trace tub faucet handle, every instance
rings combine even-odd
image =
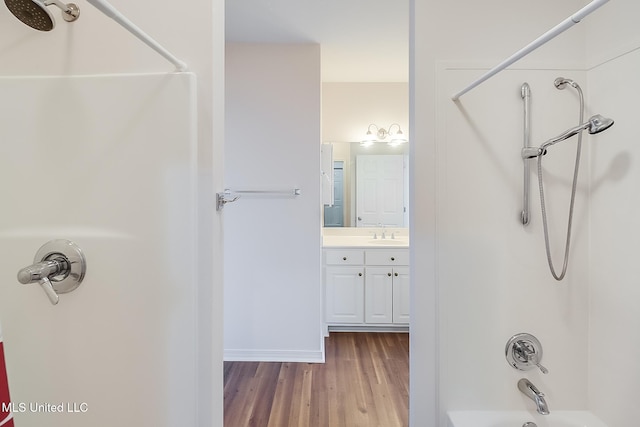
[[[533,354],[535,355],[531,356],[529,360],[538,367],[543,374],[548,374],[548,369],[539,363],[537,355]]]
[[[505,348],[505,355],[510,365],[515,368],[521,370],[528,370],[537,367],[544,374],[549,373],[548,369],[541,364],[542,354],[542,347],[537,338],[530,334],[526,333],[522,333],[512,336],[509,340]]]

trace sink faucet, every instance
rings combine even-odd
[[[382,230],[381,231],[381,239],[386,239],[385,225],[381,223],[379,223],[379,227],[380,226]]]
[[[529,380],[525,378],[521,378],[518,382],[518,389],[524,394],[535,402],[537,408],[537,412],[542,415],[549,415],[549,410],[547,404],[544,398],[544,394],[538,390],[536,386],[532,384]]]

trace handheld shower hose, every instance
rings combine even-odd
[[[580,161],[583,132],[579,132],[576,151],[576,155],[568,219],[563,264],[560,274],[556,272],[551,255],[549,237],[547,216],[545,204],[542,165],[542,160],[543,156],[539,154],[537,163],[538,169],[538,176],[541,205],[546,252],[548,264],[552,275],[557,281],[561,281],[565,276],[567,270],[568,264],[569,251],[571,240],[572,222]],[[564,89],[568,83],[577,90],[579,95],[580,103],[579,123],[584,123],[584,98],[583,93],[579,85],[570,79],[557,78],[554,83],[557,89]]]

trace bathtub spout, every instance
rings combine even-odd
[[[549,410],[543,393],[539,391],[535,385],[525,378],[523,378],[518,381],[518,389],[524,394],[535,402],[537,408],[537,412],[542,415],[549,415]]]

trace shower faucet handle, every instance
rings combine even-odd
[[[51,282],[48,278],[45,277],[38,282],[45,293],[49,299],[52,305],[57,305],[59,301],[59,297],[55,290],[54,290],[53,286]]]
[[[65,258],[61,257],[55,259],[45,260],[24,268],[19,271],[17,276],[19,282],[23,284],[38,283],[42,288],[52,304],[55,305],[59,302],[59,297],[54,289],[50,279],[50,277],[67,274],[68,272],[68,262]]]
[[[548,369],[539,363],[536,363],[536,365],[540,370],[543,374],[548,374]]]
[[[59,301],[59,294],[73,291],[79,286],[84,277],[86,269],[86,262],[83,254],[79,247],[69,240],[53,240],[42,246],[38,251],[34,259],[34,264],[21,269],[17,275],[18,281],[23,284],[39,283],[52,305],[56,305]]]
[[[513,336],[509,339],[505,348],[505,355],[508,362],[512,367],[521,370],[529,370],[537,367],[544,374],[549,373],[548,369],[541,364],[542,354],[542,347],[537,338],[530,334],[525,333],[521,333]]]

